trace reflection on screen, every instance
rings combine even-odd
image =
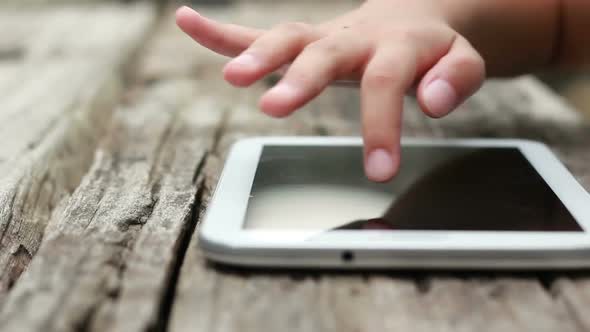
[[[368,181],[363,172],[361,146],[265,146],[262,152],[252,188],[244,225],[245,229],[294,230],[337,230],[341,229],[358,230],[458,230],[497,231],[583,231],[572,215],[518,149],[513,148],[445,147],[403,147],[402,152],[402,165],[399,174],[389,183],[379,184]]]

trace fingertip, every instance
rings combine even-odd
[[[176,16],[182,16],[186,14],[190,14],[189,15],[193,12],[195,12],[194,10],[189,7],[185,5],[180,7],[176,10]]]
[[[206,30],[206,26],[204,23],[203,17],[194,10],[187,6],[183,6],[176,11],[175,17],[177,26],[185,33],[197,41],[200,42],[202,35]]]
[[[287,108],[284,102],[275,98],[271,96],[269,98],[266,93],[260,98],[259,105],[260,110],[267,115],[276,118],[285,118],[293,112],[288,108]]]
[[[225,80],[231,84],[238,87],[245,87],[249,86],[262,77],[264,67],[261,61],[251,54],[244,53],[229,61],[224,67],[222,71]]]
[[[238,71],[237,73],[235,68],[229,64],[228,64],[223,68],[222,72],[224,80],[229,83],[233,86],[238,87],[247,87],[251,85],[253,83],[251,79],[249,79],[243,75],[239,72]]]
[[[438,78],[428,83],[420,89],[418,97],[424,113],[433,118],[440,118],[446,116],[455,109],[460,101],[459,96],[455,87],[445,79]]]
[[[365,160],[365,172],[368,179],[375,182],[388,182],[396,175],[399,169],[399,157],[395,156],[392,152],[382,148],[378,148],[370,151]]]
[[[261,97],[259,106],[263,112],[271,116],[279,118],[285,117],[289,115],[302,105],[301,96],[302,98],[302,91],[296,86],[287,82],[280,82]]]
[[[189,8],[186,6],[182,6],[176,9],[175,16],[178,20],[178,18],[184,16],[184,14]]]
[[[185,25],[191,21],[192,19],[200,17],[200,15],[196,11],[191,8],[187,6],[183,6],[177,9],[175,14],[176,22],[179,26],[187,26]]]

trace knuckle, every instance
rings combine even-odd
[[[300,69],[301,68],[293,67],[287,74],[284,79],[288,80],[289,82],[293,82],[297,85],[299,86],[303,86],[308,88],[310,87],[312,82],[313,82],[313,76],[309,73]]]
[[[297,82],[312,94],[315,94],[320,92],[322,87],[318,85],[317,79],[312,75],[306,72],[299,72],[297,73],[293,73],[292,77],[293,81]]]
[[[227,37],[223,34],[212,34],[211,36],[207,36],[206,40],[211,44],[216,45],[223,45],[227,44]]]
[[[362,82],[365,87],[369,89],[392,89],[396,84],[396,79],[393,75],[386,73],[374,73],[370,72],[365,74]]]
[[[339,54],[345,51],[344,46],[340,43],[336,41],[330,40],[319,40],[309,44],[305,47],[305,51],[326,54],[327,56]]]
[[[441,40],[445,40],[447,36],[451,35],[453,32],[448,27],[435,23],[428,22],[423,24],[413,23],[409,23],[405,25],[393,27],[384,31],[386,35],[385,39],[395,43],[409,44],[410,45],[425,44],[440,43]]]
[[[285,33],[294,34],[305,34],[310,32],[312,27],[308,24],[303,22],[287,22],[279,24],[276,28],[276,29]]]
[[[398,27],[387,31],[388,37],[398,42],[405,43],[415,42],[419,38],[421,37],[420,34],[417,30],[410,27]]]

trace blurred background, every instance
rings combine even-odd
[[[0,0],[0,6],[29,8],[33,10],[39,7],[77,5],[104,3],[123,3],[128,4],[136,2],[151,2],[158,6],[161,17],[170,18],[170,12],[175,8],[181,5],[189,5],[201,9],[211,8],[215,11],[221,10],[225,7],[227,11],[233,12],[231,16],[241,16],[234,11],[244,10],[246,4],[267,4],[271,6],[278,6],[284,11],[291,9],[297,13],[297,7],[301,7],[302,13],[314,17],[330,17],[341,12],[343,7],[353,7],[363,0],[241,0],[194,0],[190,1],[172,0],[45,0]],[[576,72],[567,72],[535,73],[537,77],[566,99],[571,105],[590,119],[590,70]],[[269,17],[268,22],[261,21],[259,26],[264,27],[275,20]],[[317,12],[313,13],[307,12],[310,8]],[[332,4],[335,9],[333,14],[331,10]],[[279,12],[278,17],[282,17]]]

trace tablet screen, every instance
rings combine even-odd
[[[365,178],[362,160],[362,146],[264,146],[252,186],[244,225],[244,229],[271,230],[376,230],[517,231],[583,231],[564,205],[519,150],[511,147],[471,147],[409,146],[403,147],[401,168],[397,176],[388,183],[373,183]]]

